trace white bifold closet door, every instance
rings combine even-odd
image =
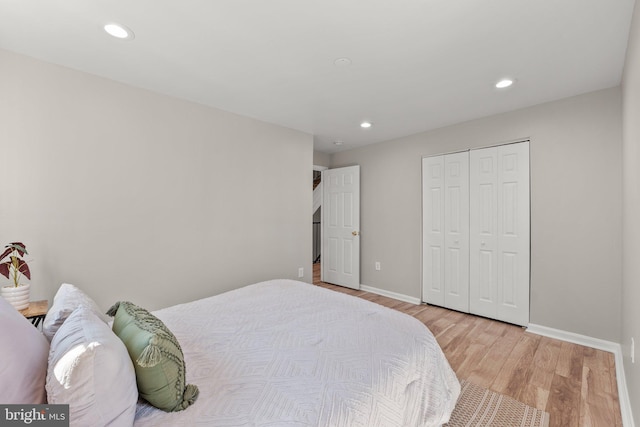
[[[424,256],[423,281],[423,298],[426,302],[465,312],[469,312],[469,152],[462,152],[423,159],[423,252]]]
[[[530,238],[529,149],[528,142],[520,143],[470,151],[470,204],[472,212],[470,216],[470,312],[476,314],[520,325],[527,325],[529,320]]]

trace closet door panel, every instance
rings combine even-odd
[[[497,166],[498,156],[496,148],[487,148],[470,152],[470,254],[470,312],[495,319],[496,308],[498,297],[498,283],[497,240],[498,218],[497,214],[498,198]]]
[[[519,143],[498,147],[499,168],[498,173],[498,180],[500,187],[498,194],[498,226],[500,254],[498,264],[499,269],[497,318],[512,323],[527,326],[529,318],[530,245],[530,205],[529,182],[529,148],[528,143]]]
[[[470,224],[470,312],[476,314],[520,325],[527,325],[529,320],[529,273],[530,269],[529,204],[529,171],[528,142],[470,151],[470,207],[471,211]]]
[[[445,205],[445,167],[444,156],[423,158],[423,300],[428,303],[444,306],[445,300],[444,278],[445,274],[444,259],[445,245],[444,241],[445,227],[444,209]]]
[[[469,308],[469,157],[468,152],[445,155],[445,208],[444,212],[445,224],[445,258],[444,262],[445,270],[444,282],[445,294],[445,306],[459,311],[468,312]]]

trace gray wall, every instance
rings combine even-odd
[[[636,2],[630,35],[623,81],[623,186],[624,192],[623,213],[624,249],[623,253],[622,324],[622,338],[625,372],[635,423],[640,422],[640,310],[637,306],[640,302],[640,144],[640,5]],[[636,351],[636,364],[631,363],[629,350],[631,337],[635,338]]]
[[[621,274],[622,241],[621,232],[621,93],[618,87],[460,124],[366,147],[332,155],[332,167],[361,164],[361,284],[416,297],[421,297],[421,157],[426,156],[530,138],[531,185],[531,323],[618,342],[620,338]],[[381,262],[381,271],[374,271],[375,261]]]
[[[315,151],[314,150],[313,157],[313,165],[318,166],[320,166],[329,167],[330,163],[330,155],[326,153]]]
[[[118,299],[128,299],[153,309],[206,296],[272,277],[297,278],[298,267],[305,267],[305,280],[311,281],[312,136],[208,107],[160,95],[0,50],[0,143],[2,183],[0,187],[0,242],[23,240],[32,254],[34,298],[51,298],[62,280],[82,286],[104,309]]]

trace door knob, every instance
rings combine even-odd
[[[354,236],[358,236],[359,234],[359,232],[357,231],[352,231],[352,235]]]
[[[481,243],[481,246],[485,246],[486,244],[483,240]]]

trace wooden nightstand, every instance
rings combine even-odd
[[[48,310],[48,300],[42,300],[40,301],[30,301],[29,307],[20,311],[27,319],[31,320],[32,324],[37,327],[44,318]]]

